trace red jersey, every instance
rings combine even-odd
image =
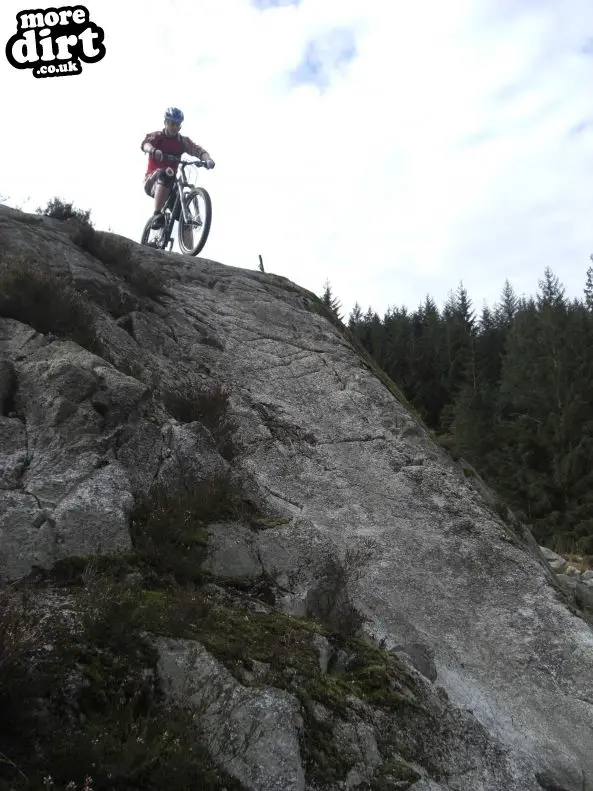
[[[171,154],[179,157],[183,152],[198,158],[209,157],[208,152],[203,148],[195,143],[188,137],[178,134],[170,137],[165,134],[164,130],[160,130],[146,135],[141,145],[142,150],[145,143],[149,143],[166,154]],[[148,163],[145,178],[159,168],[166,167],[171,167],[176,173],[178,166],[177,162],[164,160],[159,162],[150,154],[148,159]]]

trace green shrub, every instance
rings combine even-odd
[[[189,472],[180,468],[173,484],[162,482],[154,484],[146,495],[138,498],[131,519],[130,532],[134,549],[138,557],[147,565],[156,572],[161,583],[168,584],[172,581],[198,583],[202,581],[200,567],[206,556],[207,544],[207,535],[204,528],[211,522],[234,518],[241,513],[241,493],[234,488],[229,474],[221,473],[204,480],[195,479]]]
[[[349,589],[357,580],[372,557],[372,550],[348,548],[343,560],[332,555],[327,557],[318,575],[318,584],[311,592],[306,606],[307,616],[316,619],[336,634],[347,637],[356,636],[364,622],[364,618],[352,601]]]
[[[91,210],[82,210],[74,207],[72,203],[66,203],[56,197],[47,203],[46,209],[37,208],[37,213],[64,221],[73,221],[75,228],[73,240],[77,246],[102,262],[114,273],[118,275],[140,295],[149,298],[156,299],[165,293],[164,278],[160,270],[151,270],[132,262],[133,245],[129,240],[115,235],[97,231],[90,219]]]
[[[218,450],[225,459],[229,461],[235,457],[238,451],[238,447],[234,440],[234,434],[237,429],[237,423],[229,417],[229,391],[219,386],[208,389],[204,389],[199,379],[188,375],[180,375],[172,386],[160,388],[159,394],[166,408],[172,416],[181,422],[186,423],[198,421],[208,428],[212,434]]]
[[[73,219],[89,227],[93,225],[90,219],[91,210],[82,210],[74,207],[73,202],[65,202],[60,198],[54,196],[47,204],[45,208],[37,207],[36,214],[45,216],[64,221]]]
[[[27,627],[22,637],[17,629],[13,639],[22,649],[0,664],[0,791],[20,791],[85,788],[89,791],[123,791],[129,789],[148,791],[184,791],[191,786],[209,791],[239,791],[240,785],[214,765],[201,741],[196,713],[188,704],[173,705],[165,696],[156,671],[158,653],[142,632],[143,594],[90,576],[84,590],[75,597],[76,617],[70,620],[57,613],[40,627],[39,613],[30,608],[25,622],[38,624],[33,643]],[[12,612],[16,596],[0,596],[0,634],[7,618],[14,632],[15,621]]]
[[[35,261],[0,254],[0,317],[15,319],[28,325],[42,334],[54,334],[59,337],[72,340],[93,352],[97,352],[99,347],[96,333],[92,306],[83,294],[71,285],[65,276],[53,273]]]

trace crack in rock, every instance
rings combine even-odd
[[[285,502],[297,508],[302,512],[304,508],[304,504],[297,501],[292,500],[286,496],[279,493],[275,491],[268,485],[262,483],[262,488],[269,492],[273,496],[280,501]]]
[[[381,441],[388,441],[388,439],[383,433],[382,435],[363,437],[350,437],[339,439],[323,441],[318,441],[318,445],[332,446],[335,445],[353,443],[363,443]]]

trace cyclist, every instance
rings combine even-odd
[[[180,129],[184,119],[183,111],[175,107],[168,107],[164,116],[164,129],[146,134],[141,146],[142,151],[149,154],[147,169],[145,174],[144,189],[147,195],[154,198],[154,218],[150,227],[157,229],[163,226],[164,220],[162,209],[166,201],[178,167],[178,163],[173,161],[161,166],[165,154],[170,154],[180,157],[184,153],[202,159],[208,169],[213,168],[215,164],[207,151],[195,143],[189,137],[180,135]],[[168,175],[166,171],[167,165],[172,169],[174,175]]]

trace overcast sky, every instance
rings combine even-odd
[[[210,191],[214,209],[211,234],[202,255],[228,265],[256,269],[261,253],[266,271],[281,275],[321,295],[327,278],[347,317],[355,302],[382,315],[391,306],[416,307],[429,293],[440,307],[462,281],[477,311],[498,301],[507,277],[519,294],[535,295],[545,267],[551,266],[570,296],[581,297],[593,242],[593,1],[584,0],[161,0],[87,0],[91,20],[104,29],[106,56],[98,63],[82,64],[82,74],[41,79],[1,58],[0,196],[30,212],[56,195],[90,211],[96,225],[138,240],[153,203],[142,191],[147,156],[139,149],[145,133],[161,128],[166,106],[181,106],[187,118],[181,131],[210,152],[216,169],[199,171],[198,181]],[[16,13],[57,6],[39,1],[29,7],[13,0],[1,0],[0,19],[3,47],[16,30]]]

